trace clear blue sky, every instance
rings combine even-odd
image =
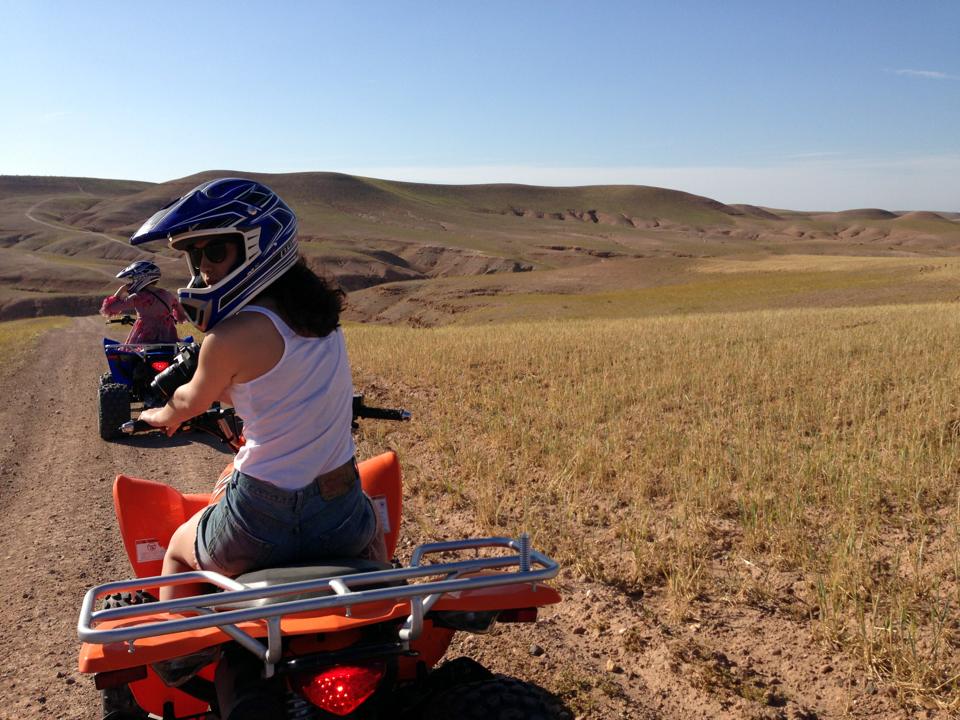
[[[72,175],[164,181],[211,168],[271,172],[336,171],[428,182],[518,182],[559,185],[629,183],[673,187],[722,200],[799,209],[874,207],[960,211],[960,2],[810,1],[703,2],[427,1],[360,2],[206,1],[126,2],[0,1],[0,174]]]

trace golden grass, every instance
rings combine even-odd
[[[952,257],[894,257],[827,255],[765,255],[759,256],[724,257],[699,259],[692,270],[701,273],[785,272],[866,271],[877,271],[881,270],[950,273],[953,277],[960,276],[960,260]]]
[[[503,298],[476,296],[460,302],[462,314],[456,316],[455,322],[466,325],[484,322],[539,320],[577,320],[636,317],[715,312],[736,312],[781,307],[834,306],[872,304],[912,295],[919,301],[942,298],[947,292],[932,281],[925,285],[913,282],[901,274],[888,271],[827,271],[785,272],[752,272],[707,274],[674,284],[584,294],[536,293],[515,293]]]
[[[368,391],[368,401],[404,405],[415,412],[415,424],[401,431],[374,429],[397,444],[408,474],[408,493],[423,494],[449,512],[468,513],[479,528],[496,534],[530,530],[537,545],[586,576],[628,588],[660,586],[681,618],[705,600],[731,599],[773,607],[793,618],[809,618],[824,638],[860,658],[869,673],[899,689],[905,701],[960,709],[960,612],[960,407],[960,317],[952,304],[765,311],[737,314],[441,328],[349,327],[347,333],[357,386]]]
[[[0,366],[6,366],[9,362],[17,360],[33,343],[39,335],[49,330],[64,326],[70,322],[69,318],[61,316],[54,316],[50,317],[34,318],[0,322]]]

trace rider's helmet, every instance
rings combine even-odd
[[[178,290],[179,299],[191,321],[202,331],[209,330],[222,320],[234,314],[296,262],[298,256],[296,215],[270,188],[252,180],[231,178],[207,181],[166,206],[148,219],[130,239],[134,245],[165,238],[174,249],[186,250],[197,240],[236,240],[240,248],[240,261],[222,280],[207,288],[190,254],[186,253],[192,278],[187,287]]]
[[[161,274],[159,267],[152,262],[140,260],[131,264],[117,274],[116,278],[128,279],[128,292],[133,295],[148,286],[159,281]]]

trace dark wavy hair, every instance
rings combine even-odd
[[[292,267],[259,294],[258,298],[270,298],[275,302],[284,321],[298,334],[308,336],[325,337],[339,326],[339,317],[342,310],[345,294],[342,289],[316,274],[302,257]]]

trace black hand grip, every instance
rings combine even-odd
[[[412,415],[407,411],[403,409],[378,408],[366,406],[359,406],[354,409],[354,414],[355,418],[361,418],[400,421],[409,421]]]
[[[127,435],[132,435],[143,434],[151,432],[162,432],[163,428],[155,427],[144,421],[138,419],[125,422],[120,428],[121,432]]]

